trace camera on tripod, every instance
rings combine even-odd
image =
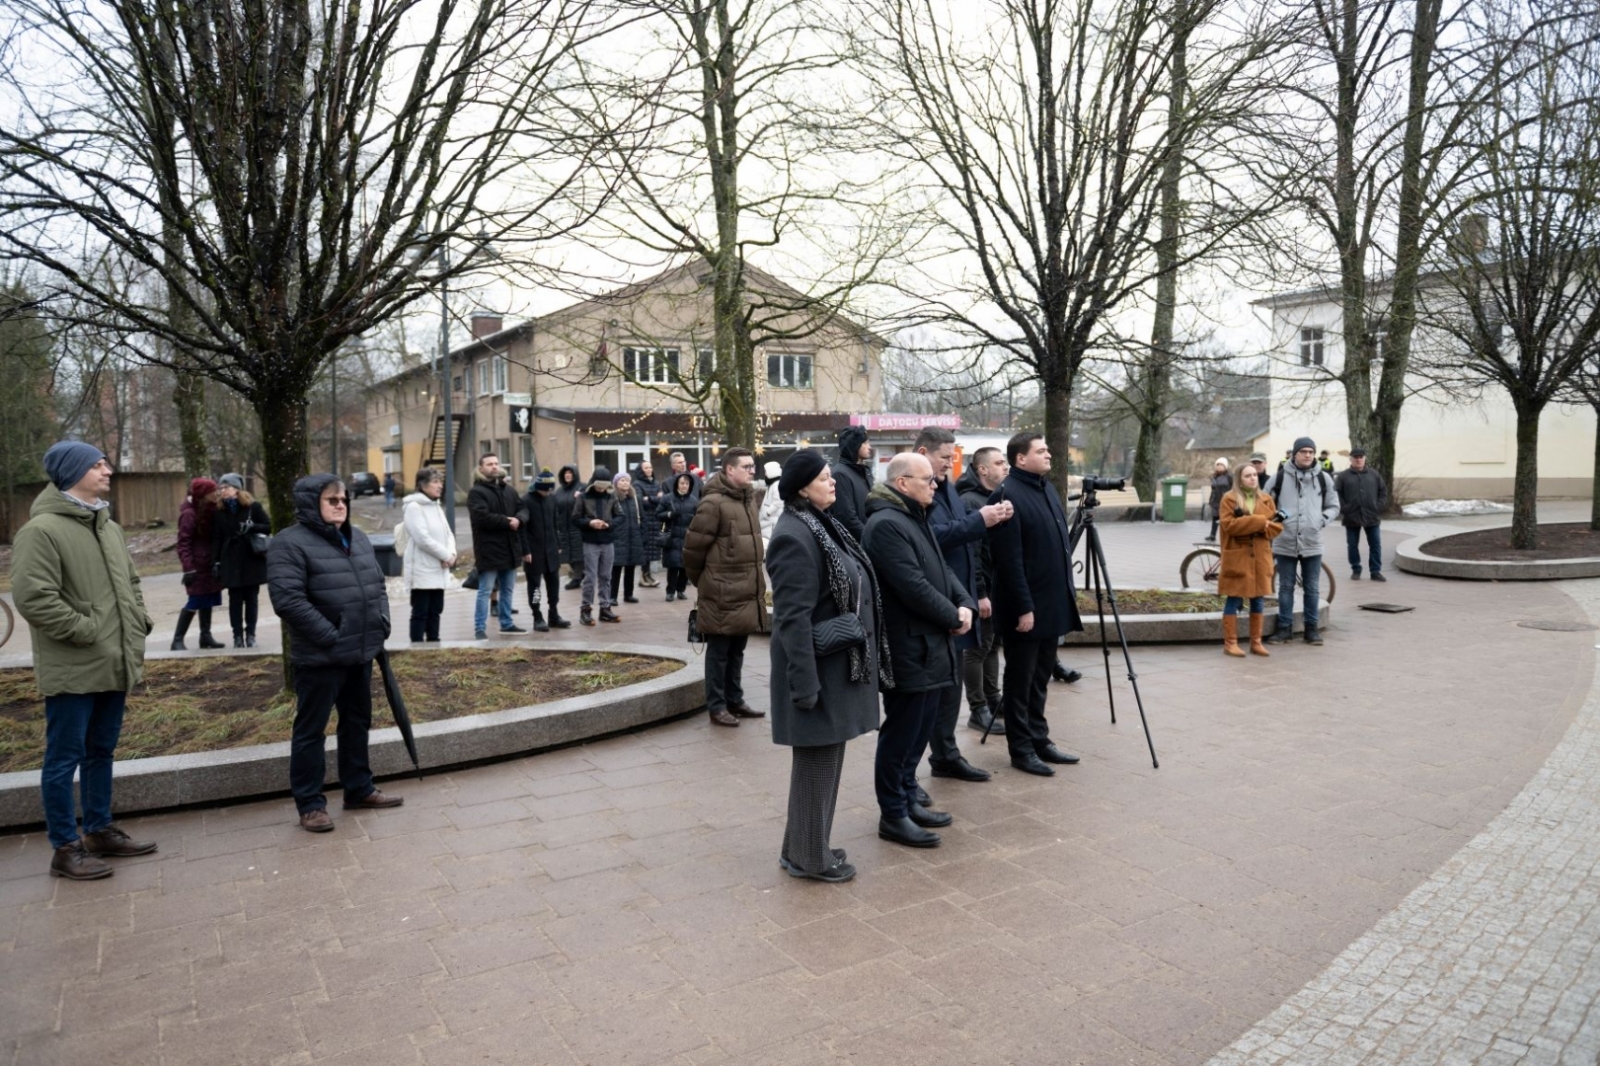
[[[1112,478],[1086,475],[1082,479],[1082,492],[1086,495],[1099,491],[1121,491],[1126,488],[1127,478]]]

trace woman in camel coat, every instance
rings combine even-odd
[[[1220,520],[1222,562],[1217,593],[1226,597],[1223,621],[1224,654],[1239,657],[1245,656],[1238,644],[1236,622],[1239,609],[1248,598],[1251,653],[1263,656],[1270,655],[1262,643],[1264,615],[1264,597],[1274,590],[1275,572],[1270,542],[1283,530],[1282,524],[1274,520],[1277,510],[1275,500],[1259,488],[1259,474],[1248,464],[1240,469],[1237,485],[1223,495],[1217,510]]]

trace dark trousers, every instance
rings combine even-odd
[[[297,706],[291,741],[290,764],[290,788],[300,814],[327,807],[322,788],[325,777],[325,732],[331,713],[337,708],[337,764],[346,802],[356,802],[374,791],[368,753],[368,738],[372,719],[371,660],[353,666],[295,667]]]
[[[259,585],[227,588],[229,618],[233,635],[237,638],[246,635],[254,636],[257,628],[259,605]]]
[[[742,685],[742,668],[748,635],[732,636],[708,633],[705,637],[705,683],[707,708],[710,713],[725,710],[731,705],[744,704]]]
[[[829,846],[846,746],[843,742],[830,745],[793,748],[792,765],[787,818],[781,856],[793,865],[809,873],[819,873],[832,867],[836,861]]]
[[[686,569],[682,567],[667,567],[667,590],[681,594],[685,593],[688,585]]]
[[[1003,701],[1007,743],[1012,757],[1035,753],[1050,741],[1044,710],[1050,681],[1056,660],[1056,648],[1054,640],[1027,640],[1014,638],[1004,641],[1005,661],[1003,677]]]
[[[444,604],[444,589],[413,589],[410,594],[409,636],[412,643],[427,641],[435,642],[439,640],[440,619]]]
[[[49,841],[52,847],[61,847],[79,839],[73,784],[74,774],[78,774],[84,833],[100,832],[110,824],[114,750],[120,737],[127,692],[116,691],[82,694],[62,694],[45,697],[45,751],[41,772],[41,794]]]
[[[983,629],[983,638],[980,647],[964,651],[964,687],[971,712],[976,715],[981,708],[987,708],[997,715],[1003,713],[1000,684],[1000,643],[993,627],[985,625]]]
[[[612,565],[610,582],[611,600],[613,604],[620,602],[618,598],[619,585],[621,585],[625,596],[633,598],[635,589],[635,566]]]
[[[1346,526],[1348,558],[1352,571],[1358,573],[1361,569],[1360,544],[1364,531],[1369,553],[1369,569],[1372,574],[1381,573],[1382,567],[1381,526],[1362,527]]]
[[[935,718],[930,731],[929,745],[931,749],[930,764],[950,764],[963,757],[954,738],[961,710],[962,684],[958,673],[956,683],[938,690],[939,697]]]
[[[889,692],[884,694],[884,717],[880,726],[875,759],[875,791],[883,818],[896,819],[908,816],[911,789],[916,787],[916,768],[936,716],[943,690],[937,689],[918,693]]]
[[[544,598],[553,614],[557,608],[561,583],[559,569],[552,571],[542,571],[533,564],[524,564],[524,572],[530,608],[537,613],[541,608],[541,580],[543,584]]]

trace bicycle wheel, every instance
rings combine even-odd
[[[1336,591],[1336,582],[1332,569],[1324,562],[1322,568],[1322,587],[1319,591],[1321,598],[1331,604],[1334,599]]]
[[[1185,589],[1202,588],[1215,592],[1221,568],[1221,555],[1219,550],[1207,548],[1201,548],[1187,554],[1180,565],[1180,575],[1181,587]]]
[[[15,620],[12,608],[6,600],[0,597],[0,647],[8,642],[15,629]]]

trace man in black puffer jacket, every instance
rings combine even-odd
[[[290,751],[290,784],[303,828],[318,833],[334,829],[323,792],[325,777],[325,732],[331,712],[338,708],[337,762],[345,809],[371,809],[400,806],[402,798],[386,796],[374,787],[367,752],[372,713],[371,664],[383,647],[391,626],[385,580],[367,536],[348,521],[349,501],[344,483],[333,474],[316,474],[300,479],[293,488],[297,522],[274,537],[267,557],[270,602],[280,619],[294,670],[297,706]]]
[[[557,477],[546,468],[540,472],[521,501],[528,518],[521,528],[524,570],[536,632],[547,632],[552,628],[570,628],[571,622],[561,618],[558,611],[560,546],[568,531],[567,513],[561,510],[553,495]],[[545,619],[541,605],[541,582],[546,590],[550,620]]]
[[[838,460],[830,466],[836,482],[836,499],[829,511],[859,542],[863,538],[867,512],[867,497],[873,482],[871,463],[872,450],[866,431],[856,426],[849,426],[838,432]]]

